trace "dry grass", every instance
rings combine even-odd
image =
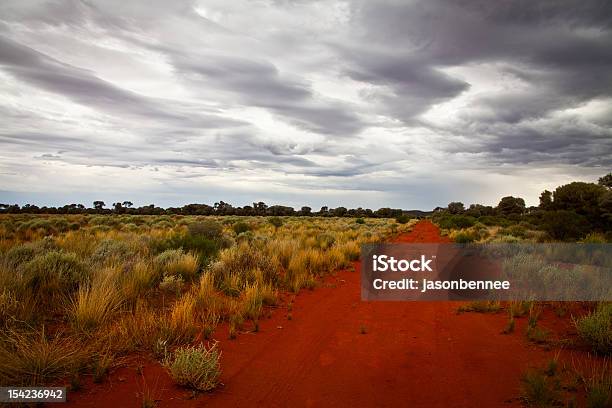
[[[13,386],[20,385],[40,385],[47,384],[64,376],[76,368],[85,364],[88,352],[84,345],[71,337],[56,336],[49,338],[43,329],[39,332],[23,332],[11,331],[4,333],[4,337],[0,343],[0,383]]]
[[[114,314],[120,309],[123,299],[121,295],[114,283],[112,278],[101,278],[99,282],[95,282],[91,285],[82,285],[79,289],[76,295],[72,300],[69,309],[69,314],[76,329],[83,332],[89,332],[107,323]]]
[[[238,336],[246,318],[252,320],[255,330],[266,307],[277,302],[279,290],[298,291],[303,288],[314,288],[319,277],[350,265],[359,255],[360,244],[381,240],[394,229],[401,230],[409,225],[391,226],[392,220],[369,219],[362,224],[344,218],[281,218],[282,226],[276,228],[265,218],[252,217],[244,220],[250,230],[237,236],[232,227],[237,221],[221,217],[143,216],[40,216],[23,214],[19,215],[0,215],[0,371],[0,377],[11,379],[11,384],[34,385],[66,375],[78,379],[79,370],[86,366],[101,381],[116,356],[147,350],[159,357],[178,346],[191,344],[199,332],[205,337],[211,337],[220,321],[229,323],[230,337]],[[57,334],[51,337],[44,335],[44,325],[52,320]]]

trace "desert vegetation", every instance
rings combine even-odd
[[[235,338],[242,330],[257,331],[259,319],[265,318],[265,310],[279,303],[279,294],[315,287],[320,277],[351,265],[359,257],[360,243],[382,241],[410,226],[391,219],[367,217],[358,222],[351,218],[256,217],[105,214],[50,215],[0,214],[0,384],[5,385],[33,385],[71,383],[78,389],[80,377],[91,375],[94,381],[102,381],[109,370],[134,353],[149,355],[165,367],[178,384],[204,391],[215,388],[222,365],[220,353],[212,339],[218,324],[228,325],[230,337]]]

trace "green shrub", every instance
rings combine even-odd
[[[607,355],[612,354],[612,303],[606,302],[599,304],[596,310],[592,313],[586,316],[573,320],[579,335],[596,353]]]
[[[455,237],[455,242],[460,244],[471,243],[478,239],[475,237],[473,233],[467,232],[459,232]]]
[[[247,223],[243,222],[238,222],[234,224],[233,225],[232,227],[236,235],[238,235],[242,233],[244,233],[250,230],[250,226]]]
[[[398,224],[405,224],[409,222],[411,218],[410,216],[405,214],[398,215],[395,219]]]
[[[439,226],[444,229],[460,229],[472,227],[476,223],[476,219],[474,217],[462,215],[446,215],[438,220]]]
[[[195,235],[180,233],[175,233],[168,238],[160,240],[154,240],[149,243],[152,252],[158,254],[168,250],[175,250],[180,249],[195,253],[198,257],[200,267],[201,266],[205,266],[215,257],[218,252],[225,244],[221,239],[217,240],[213,240],[200,235]]]
[[[500,235],[508,235],[520,238],[525,238],[527,234],[527,230],[524,226],[520,225],[516,224],[518,225],[514,225],[501,229],[499,232]]]
[[[188,232],[191,237],[199,237],[204,238],[208,240],[221,240],[223,233],[223,228],[221,224],[213,220],[205,220],[198,222],[192,223],[188,225]]]
[[[363,218],[357,218],[355,221],[356,224],[365,224],[365,222]]]
[[[278,217],[270,217],[269,219],[268,217],[268,222],[276,228],[274,229],[276,229],[280,228],[283,224],[283,222],[282,218]]]
[[[559,396],[559,386],[554,378],[549,377],[539,370],[530,370],[525,373],[522,379],[523,385],[523,398],[527,404],[542,407],[554,406],[558,402]]]
[[[118,262],[126,260],[135,254],[126,242],[110,239],[103,239],[97,246],[91,258],[93,262],[103,264],[109,264],[113,262]]]
[[[58,251],[53,251],[36,256],[23,266],[23,279],[25,288],[30,290],[35,294],[41,296],[43,300],[55,297],[69,291],[76,289],[79,283],[84,282],[88,276],[88,271],[84,263],[81,262],[74,253],[66,253]]]
[[[573,211],[561,210],[559,211],[549,211],[544,214],[542,220],[542,228],[554,239],[566,241],[579,239],[585,235],[589,228],[589,223],[585,217]]]
[[[213,389],[217,386],[220,374],[220,358],[221,354],[217,348],[216,342],[213,346],[208,349],[201,345],[197,347],[181,347],[175,350],[171,357],[167,357],[164,363],[168,369],[171,376],[177,384],[195,389],[199,391],[208,391]]]

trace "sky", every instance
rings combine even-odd
[[[0,202],[38,205],[130,201],[137,205],[180,206],[191,202],[212,204],[220,199],[240,206],[259,201],[290,206],[431,209],[454,201],[495,205],[503,195],[523,196],[528,205],[537,205],[540,192],[574,180],[593,181],[612,170],[612,1],[507,1],[473,0],[445,1],[226,1],[115,1],[44,1],[0,1]]]

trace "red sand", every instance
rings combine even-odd
[[[227,328],[221,328],[217,334],[222,352],[222,385],[212,393],[195,395],[174,385],[164,370],[157,363],[145,361],[143,374],[151,393],[161,407],[226,406],[327,406],[496,407],[520,406],[520,380],[522,372],[529,366],[540,366],[555,354],[528,344],[524,337],[526,319],[517,319],[516,333],[509,335],[499,334],[506,323],[506,314],[491,315],[470,313],[456,314],[457,302],[360,302],[359,264],[355,264],[356,271],[344,271],[326,279],[315,291],[302,291],[293,304],[292,320],[287,320],[287,309],[276,310],[271,318],[260,321],[260,333],[241,333],[236,340],[227,340]],[[132,364],[113,372],[108,381],[98,385],[87,384],[84,391],[69,393],[70,406],[112,406],[119,407],[142,406],[142,376]],[[399,238],[403,242],[444,242],[437,227],[426,220],[415,225],[412,232]]]

